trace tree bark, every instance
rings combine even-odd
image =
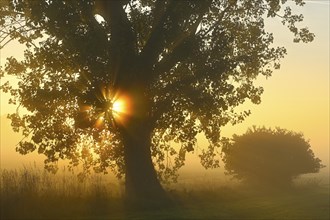
[[[155,49],[152,43],[157,43],[157,39],[158,31],[148,44],[150,48],[144,51],[148,52],[143,55],[137,56],[137,49],[135,44],[137,37],[131,24],[123,7],[128,1],[123,0],[113,1],[105,1],[95,0],[95,11],[103,16],[110,26],[111,32],[111,56],[112,72],[114,76],[114,89],[117,89],[129,95],[133,103],[133,115],[126,120],[124,125],[119,125],[124,147],[125,173],[125,191],[127,201],[135,203],[134,206],[138,205],[143,207],[152,205],[161,206],[172,203],[160,183],[153,165],[151,155],[151,137],[152,129],[150,125],[151,118],[148,115],[150,114],[149,103],[146,93],[151,77],[151,71],[150,58],[151,54],[158,58],[157,51],[153,52]],[[162,30],[162,27],[157,28]]]
[[[134,203],[134,207],[139,208],[155,207],[156,206],[161,207],[165,205],[170,205],[171,203],[170,199],[158,180],[157,175],[152,162],[150,146],[151,148],[151,129],[148,128],[147,124],[147,120],[143,119],[135,118],[130,120],[129,126],[124,129],[122,133],[123,137],[125,166],[126,167],[125,174],[125,187],[126,201],[130,203]]]

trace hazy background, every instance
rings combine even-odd
[[[239,125],[223,127],[222,136],[230,137],[234,134],[241,134],[245,132],[247,128],[253,125],[271,127],[279,127],[298,132],[302,132],[307,139],[309,139],[313,150],[316,156],[320,158],[327,167],[322,169],[321,173],[328,175],[329,171],[329,67],[329,1],[306,1],[306,6],[298,10],[305,15],[304,25],[309,27],[311,31],[315,33],[316,37],[313,43],[305,44],[294,44],[292,41],[293,37],[285,27],[283,27],[279,20],[274,19],[268,22],[267,30],[273,32],[275,37],[275,44],[286,47],[288,54],[282,61],[281,69],[274,72],[272,77],[268,79],[260,78],[256,84],[263,86],[265,91],[262,97],[262,103],[259,105],[246,104],[239,109],[251,109],[252,115]],[[35,163],[42,166],[44,157],[34,153],[28,155],[22,156],[15,152],[15,146],[22,139],[21,135],[13,132],[10,126],[10,121],[6,119],[6,115],[15,111],[16,107],[7,104],[9,98],[8,94],[1,93],[1,135],[0,164],[2,169],[6,168],[21,168],[24,164],[27,165]],[[186,165],[181,172],[183,178],[189,178],[193,170],[194,175],[208,176],[214,178],[222,176],[222,168],[211,171],[204,171],[199,164],[198,158],[194,155],[188,155]],[[0,51],[0,65],[4,66],[6,58],[12,56],[22,60],[24,47],[15,42],[12,42]],[[201,148],[207,144],[201,135],[197,145]],[[8,80],[16,80],[12,78],[2,78],[1,84]]]

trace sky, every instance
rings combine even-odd
[[[241,134],[245,132],[247,128],[253,126],[279,127],[298,132],[302,132],[307,139],[308,139],[316,156],[320,158],[327,167],[326,170],[329,171],[329,68],[329,7],[329,1],[323,1],[305,1],[308,3],[304,7],[298,10],[304,14],[305,19],[304,23],[316,36],[315,40],[311,43],[307,44],[300,43],[296,44],[292,42],[293,37],[285,27],[283,27],[279,20],[273,19],[267,23],[267,30],[274,33],[275,40],[275,44],[285,46],[289,54],[281,61],[281,69],[274,72],[272,77],[266,79],[262,78],[258,79],[257,84],[263,86],[265,91],[262,97],[262,101],[260,105],[252,105],[248,103],[239,108],[243,110],[250,109],[253,114],[242,123],[234,126],[227,126],[222,129],[222,135],[228,137],[234,134]],[[30,155],[22,156],[15,152],[15,146],[21,139],[20,135],[11,131],[10,122],[6,119],[5,115],[15,111],[15,107],[7,104],[9,95],[1,93],[1,106],[0,110],[1,118],[1,168],[16,168],[36,161],[39,165],[44,158],[34,153]],[[13,56],[19,59],[22,58],[24,47],[15,42],[0,50],[0,65],[4,65],[6,57]],[[198,166],[196,156],[192,155],[188,157],[186,169]],[[198,145],[206,145],[205,140],[201,137],[198,141]],[[2,79],[1,84],[6,80]]]

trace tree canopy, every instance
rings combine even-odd
[[[303,174],[313,173],[317,173],[323,166],[320,159],[315,156],[308,141],[304,138],[303,134],[294,132],[279,128],[275,129],[268,129],[264,127],[259,128],[253,127],[244,134],[242,135],[234,135],[232,140],[224,149],[224,158],[225,168],[228,174],[232,175],[236,178],[252,183],[271,185],[278,186],[289,185],[293,179]]]
[[[13,95],[9,102],[18,106],[18,112],[9,115],[14,130],[22,132],[27,138],[16,147],[18,152],[25,154],[36,151],[47,156],[46,167],[51,170],[55,169],[54,164],[60,159],[69,159],[72,165],[83,164],[84,168],[104,172],[109,168],[120,177],[124,172],[125,166],[122,130],[131,128],[130,118],[146,119],[141,129],[148,129],[151,133],[151,155],[161,178],[169,178],[184,164],[185,154],[196,149],[196,134],[204,133],[209,142],[208,148],[199,151],[202,165],[207,168],[219,166],[216,151],[220,146],[220,128],[229,123],[239,123],[249,115],[250,111],[236,112],[234,108],[248,100],[258,105],[264,88],[255,86],[254,82],[259,75],[271,76],[273,70],[280,67],[279,61],[286,53],[284,47],[273,47],[274,35],[265,30],[265,19],[278,17],[293,34],[295,42],[311,42],[315,36],[305,28],[299,28],[295,25],[303,20],[303,16],[294,14],[291,9],[292,5],[304,6],[303,0],[225,0],[186,1],[164,0],[120,0],[116,1],[84,0],[48,0],[44,1],[26,0],[2,0],[0,4],[0,49],[13,39],[27,46],[22,61],[11,56],[1,68],[1,76],[14,75],[18,80],[18,86],[5,82],[0,89]],[[19,109],[26,109],[29,113],[23,114]],[[173,141],[179,143],[179,147],[172,145]]]

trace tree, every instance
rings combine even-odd
[[[236,178],[252,183],[283,187],[284,186],[289,186],[292,182],[292,180],[300,175],[310,173],[317,173],[323,166],[320,159],[315,157],[315,156],[308,141],[303,136],[303,134],[290,131],[278,128],[274,130],[270,129],[253,127],[254,128],[248,130],[244,135],[234,135],[232,141],[223,148],[224,152],[224,158],[225,168],[228,174],[232,175]]]
[[[286,1],[214,0],[197,1],[155,0],[118,0],[114,1],[90,0],[49,0],[45,1],[25,0],[3,0],[0,6],[1,48],[14,38],[27,46],[24,60],[19,61],[11,56],[0,74],[16,76],[19,82],[17,87],[7,82],[1,86],[2,92],[10,92],[13,98],[9,101],[30,112],[26,114],[18,112],[9,115],[14,130],[22,132],[27,138],[18,145],[17,151],[23,154],[36,151],[47,156],[45,168],[56,170],[54,163],[61,159],[69,159],[72,165],[82,163],[84,168],[104,172],[109,168],[119,176],[125,173],[126,193],[131,198],[161,199],[166,197],[159,180],[174,178],[177,170],[184,165],[185,153],[195,151],[196,134],[203,132],[210,144],[200,155],[202,165],[207,168],[219,166],[216,152],[220,145],[220,128],[228,123],[238,123],[249,115],[250,111],[236,112],[235,107],[249,100],[258,105],[263,89],[254,85],[254,81],[258,75],[270,76],[273,69],[279,68],[279,60],[287,53],[283,47],[272,48],[273,35],[264,30],[264,19],[279,17],[294,35],[294,41],[312,42],[314,35],[305,28],[298,29],[295,24],[303,20],[302,15],[294,15]],[[294,0],[295,5],[301,6],[305,4],[301,0]],[[171,146],[171,140],[179,143],[180,147]]]

